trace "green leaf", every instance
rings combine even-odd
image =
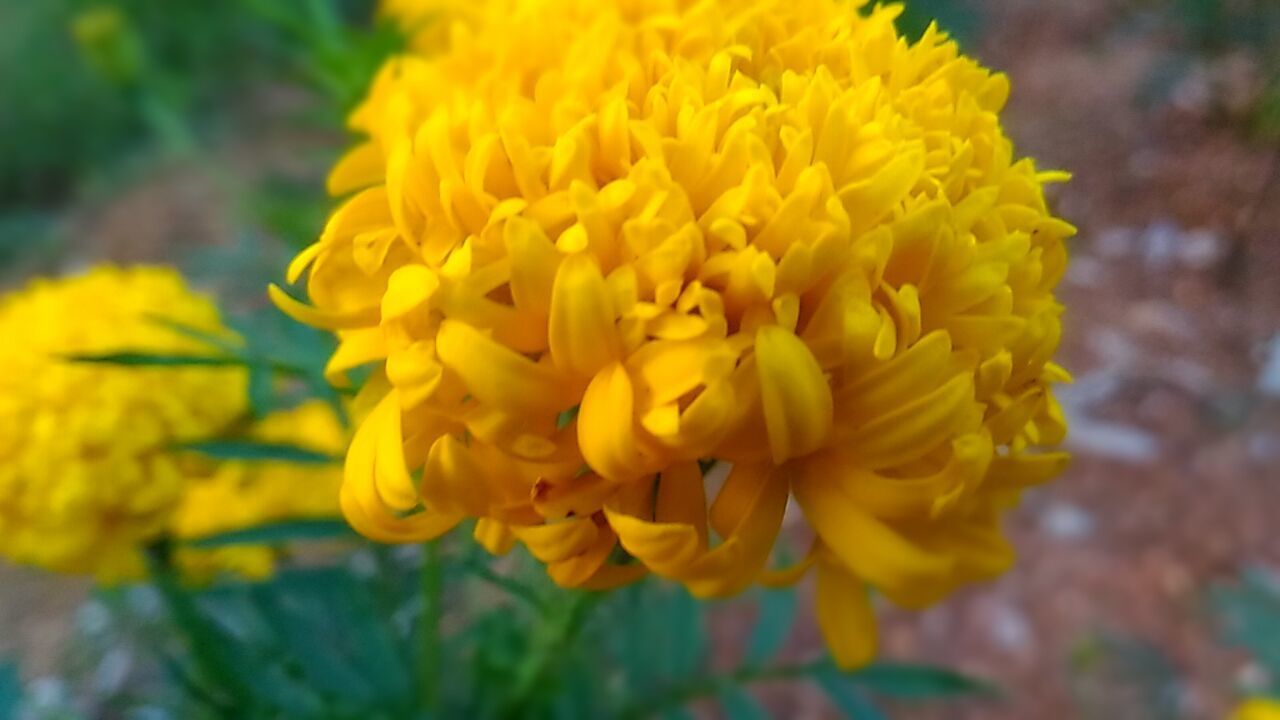
[[[255,363],[250,366],[248,381],[248,396],[250,409],[254,416],[260,418],[268,414],[275,407],[275,373],[270,366],[260,363]]]
[[[236,353],[241,349],[240,344],[234,336],[212,332],[156,314],[146,314],[146,319],[179,335],[228,353]]]
[[[795,618],[796,600],[794,591],[787,590],[765,590],[760,593],[759,615],[748,644],[744,663],[751,668],[761,666],[775,656],[785,641]]]
[[[16,663],[3,661],[0,665],[0,720],[13,720],[17,718],[18,708],[22,695],[22,688]]]
[[[210,549],[242,545],[277,545],[300,540],[353,539],[358,537],[342,519],[301,519],[290,520],[248,528],[219,533],[183,541],[186,546],[201,549]]]
[[[717,694],[718,700],[728,720],[768,720],[770,716],[767,710],[753,697],[741,688],[729,685],[722,688]]]
[[[658,636],[665,639],[667,654],[666,667],[670,676],[676,678],[688,677],[699,670],[707,653],[707,634],[704,626],[701,603],[680,586],[670,588],[670,594]]]
[[[330,464],[339,462],[340,458],[321,452],[292,444],[263,442],[243,439],[200,441],[180,444],[176,448],[198,453],[214,459],[225,461],[250,461],[261,462],[272,461],[302,464]]]
[[[868,699],[857,689],[850,687],[850,681],[833,668],[829,668],[815,674],[813,678],[816,683],[824,692],[835,707],[849,720],[887,720],[886,716]]]
[[[123,351],[118,352],[95,354],[78,354],[66,356],[66,361],[78,363],[101,364],[135,367],[216,367],[243,366],[247,363],[241,358],[222,356],[208,356],[173,354],[154,354],[142,352]]]
[[[991,684],[941,667],[900,663],[879,663],[865,668],[847,676],[851,682],[875,693],[901,699],[932,699],[956,697],[970,695],[998,695],[998,690]]]
[[[1230,643],[1245,648],[1263,665],[1276,676],[1280,678],[1280,590],[1275,581],[1261,571],[1256,570],[1245,573],[1240,585],[1232,587],[1222,586],[1214,588],[1210,595],[1212,606],[1226,638]]]

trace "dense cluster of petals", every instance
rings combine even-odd
[[[172,449],[175,443],[213,436],[245,411],[245,376],[241,370],[222,368],[141,368],[67,361],[68,356],[132,352],[163,354],[207,354],[207,346],[174,329],[174,324],[212,334],[226,333],[214,304],[189,289],[174,270],[145,267],[130,269],[101,266],[73,278],[36,281],[0,300],[0,336],[6,344],[0,355],[0,556],[62,572],[91,574],[107,581],[133,577],[143,572],[141,545],[165,532],[193,469]]]
[[[422,0],[436,18],[423,30],[437,46],[388,61],[351,123],[366,138],[334,167],[329,190],[345,198],[320,237],[289,269],[291,283],[306,274],[307,305],[273,287],[275,301],[297,319],[336,331],[341,341],[328,369],[338,383],[356,366],[375,365],[361,400],[369,405],[348,452],[341,502],[347,519],[366,536],[388,542],[428,539],[474,517],[477,540],[495,552],[521,541],[561,585],[601,589],[654,572],[709,598],[817,573],[817,618],[838,662],[856,666],[874,653],[875,629],[867,587],[911,608],[933,603],[963,583],[995,576],[1012,562],[999,522],[1024,489],[1058,474],[1067,456],[1049,450],[1066,432],[1051,386],[1069,378],[1051,359],[1059,341],[1061,308],[1051,294],[1067,263],[1065,241],[1075,230],[1047,210],[1043,185],[1066,178],[1016,157],[997,117],[1009,94],[1008,78],[982,68],[933,27],[912,44],[894,31],[897,8],[834,0],[489,0],[448,15],[447,4]],[[773,552],[792,499],[814,540],[798,562],[780,569]]]

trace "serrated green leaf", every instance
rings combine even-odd
[[[770,716],[766,709],[753,697],[740,687],[726,685],[717,694],[717,698],[728,720],[768,720]]]
[[[335,464],[341,459],[326,453],[295,445],[284,443],[273,443],[242,439],[226,439],[185,443],[177,445],[178,449],[194,452],[217,460],[262,462],[273,461],[300,464]]]
[[[821,688],[834,706],[849,720],[888,720],[886,716],[867,698],[857,689],[850,687],[849,679],[832,668],[816,673],[813,677],[814,682]]]
[[[878,694],[901,699],[933,699],[974,695],[997,695],[997,689],[985,681],[970,677],[946,668],[933,666],[902,663],[878,663],[862,669],[847,676],[850,682]]]
[[[246,361],[240,358],[225,356],[215,356],[176,354],[156,354],[141,352],[124,351],[108,353],[67,355],[63,358],[68,362],[92,364],[102,364],[135,367],[241,367],[246,365]]]
[[[0,666],[0,720],[16,720],[22,693],[22,689],[17,666],[15,662],[2,662]]]
[[[187,546],[200,549],[209,549],[243,545],[274,545],[303,540],[354,539],[358,537],[344,521],[339,519],[301,519],[286,521],[219,533],[187,540],[182,543]]]
[[[744,662],[747,667],[759,667],[775,656],[785,641],[795,618],[796,600],[794,592],[789,589],[782,590],[765,590],[760,593],[759,610],[758,618],[749,641]]]

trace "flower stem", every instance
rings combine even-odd
[[[218,649],[221,642],[217,632],[200,612],[190,593],[182,586],[172,560],[172,545],[166,538],[149,544],[144,550],[153,583],[158,591],[175,626],[182,632],[184,641],[200,675],[213,685],[212,694],[223,696],[217,706],[224,714],[238,707],[242,710],[251,701],[252,693],[244,684],[232,666]]]
[[[441,655],[440,621],[443,610],[443,580],[440,541],[436,540],[425,544],[423,560],[419,579],[423,602],[423,613],[418,626],[419,678],[420,698],[423,708],[433,711],[440,706],[439,677],[442,670]]]
[[[570,600],[556,616],[545,619],[551,630],[530,648],[530,654],[520,666],[510,695],[500,716],[508,718],[528,716],[528,705],[540,686],[545,683],[559,660],[570,647],[589,615],[589,611],[599,602],[600,593],[578,591],[569,595]]]

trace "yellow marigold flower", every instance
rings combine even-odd
[[[1280,720],[1280,701],[1267,698],[1251,698],[1240,704],[1231,715],[1231,720]]]
[[[343,476],[339,468],[280,461],[245,462],[222,462],[211,477],[194,481],[184,495],[171,525],[174,538],[191,539],[293,519],[330,518],[339,516],[338,493]],[[345,429],[330,405],[321,401],[312,401],[291,410],[272,413],[256,423],[249,436],[261,442],[287,444],[337,456],[346,449]],[[227,572],[251,578],[270,576],[276,562],[273,549],[261,546],[237,546],[209,550],[179,549],[176,558],[184,576],[200,579]]]
[[[102,265],[78,277],[38,281],[0,300],[0,337],[5,338],[5,352],[0,354],[0,554],[13,560],[63,572],[92,574],[105,581],[134,577],[143,570],[139,546],[164,531],[184,490],[187,473],[181,459],[168,451],[175,442],[212,436],[244,411],[244,373],[232,368],[133,368],[66,362],[65,356],[129,351],[206,354],[207,348],[158,322],[157,317],[211,333],[225,333],[213,302],[189,290],[175,270],[155,267],[123,269]]]
[[[997,117],[1010,90],[1007,78],[978,66],[935,28],[913,45],[895,34],[896,8],[830,0],[492,0],[450,28],[448,48],[436,55],[398,57],[384,68],[351,125],[369,137],[334,167],[329,188],[351,196],[289,270],[291,283],[308,269],[309,306],[272,288],[277,304],[300,320],[337,331],[342,343],[328,366],[333,378],[368,362],[382,368],[362,391],[376,405],[362,421],[348,454],[341,504],[351,524],[370,537],[389,542],[428,539],[474,516],[478,541],[497,552],[519,539],[566,586],[605,588],[650,572],[685,583],[696,596],[724,596],[756,583],[783,584],[817,572],[817,618],[838,662],[853,667],[874,654],[876,632],[867,586],[908,607],[928,606],[962,584],[998,575],[1013,561],[999,521],[1023,489],[1060,473],[1066,454],[1042,450],[1061,441],[1066,428],[1050,387],[1069,375],[1050,360],[1059,342],[1061,308],[1051,293],[1068,262],[1064,242],[1075,230],[1049,213],[1041,186],[1066,178],[1016,158]],[[811,553],[792,568],[770,569],[767,563],[792,497],[816,537]],[[638,563],[609,563],[619,543]],[[703,475],[699,462],[732,469]]]

